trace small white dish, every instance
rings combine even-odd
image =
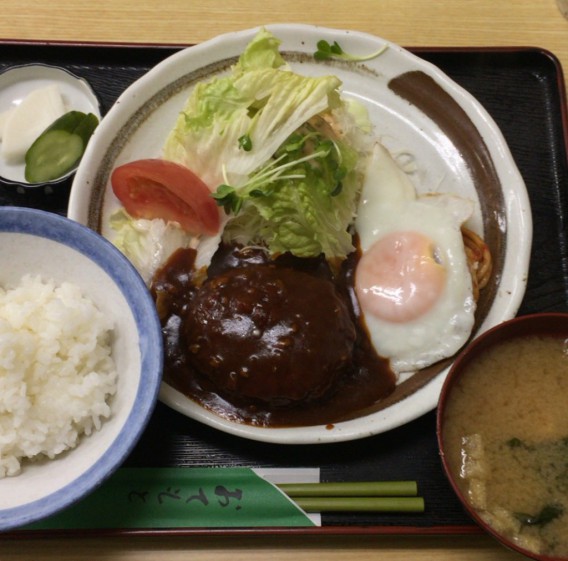
[[[101,115],[101,107],[97,96],[88,82],[84,79],[63,68],[44,64],[27,64],[19,66],[10,67],[0,74],[0,114],[17,106],[31,92],[52,84],[57,86],[61,94],[66,111],[76,110],[85,113],[93,113],[100,121]],[[0,156],[0,177],[4,182],[29,187],[46,184],[32,184],[26,181],[24,174],[25,168],[24,162],[10,163]],[[68,178],[76,170],[72,170],[64,176],[47,183],[52,184],[58,183]]]
[[[119,467],[135,445],[148,422],[156,402],[162,374],[162,338],[159,322],[153,301],[142,279],[124,256],[106,240],[91,230],[69,219],[44,211],[13,207],[0,207],[0,286],[16,286],[25,274],[37,275],[58,285],[66,281],[78,286],[114,324],[112,353],[118,374],[117,390],[111,401],[111,416],[104,421],[100,429],[81,439],[76,447],[50,460],[22,461],[22,473],[0,479],[0,531],[17,528],[50,515],[77,501],[98,486]]]
[[[476,334],[515,315],[525,292],[532,239],[532,220],[529,200],[523,180],[499,128],[479,102],[436,67],[397,45],[366,33],[295,24],[278,24],[264,26],[282,41],[280,50],[294,71],[310,75],[334,74],[342,80],[343,95],[355,99],[366,107],[377,136],[390,151],[410,159],[414,168],[411,179],[420,193],[433,190],[458,194],[476,201],[477,209],[468,226],[488,240],[494,256],[495,275],[478,308]],[[162,62],[128,88],[109,111],[96,131],[76,174],[70,194],[69,216],[112,238],[108,217],[120,206],[110,187],[110,174],[116,166],[141,158],[160,157],[162,147],[195,83],[227,72],[257,32],[257,28],[227,34],[181,51]],[[214,414],[166,383],[162,384],[160,399],[175,410],[225,432],[260,441],[293,444],[324,443],[358,439],[391,430],[415,419],[435,408],[447,370],[446,364],[427,373],[421,371],[400,382],[394,396],[367,414],[331,425],[285,428],[265,428],[237,423]],[[387,47],[380,56],[364,63],[351,63],[337,60],[317,61],[313,56],[318,40],[339,43],[346,53],[365,55]],[[449,125],[457,128],[453,137],[446,132]]]

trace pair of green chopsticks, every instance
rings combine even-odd
[[[424,512],[425,504],[423,497],[419,497],[417,483],[413,481],[379,481],[377,482],[335,482],[313,483],[296,483],[279,484],[276,486],[306,512],[404,512],[409,513]]]

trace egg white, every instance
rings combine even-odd
[[[461,226],[473,212],[474,203],[461,197],[449,195],[431,195],[417,196],[415,188],[384,147],[377,143],[370,160],[355,223],[363,255],[379,240],[395,232],[414,231],[431,240],[436,248],[436,258],[446,270],[446,283],[440,296],[429,311],[409,321],[395,322],[379,317],[361,305],[361,310],[372,343],[379,355],[389,359],[393,371],[399,374],[416,371],[454,354],[467,340],[473,327],[476,306],[472,291],[472,284],[461,232]]]

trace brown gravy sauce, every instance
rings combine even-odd
[[[397,381],[386,360],[377,355],[370,342],[358,309],[353,291],[353,277],[359,254],[355,252],[345,261],[336,275],[332,275],[325,261],[318,259],[297,259],[290,256],[283,256],[274,261],[276,267],[292,268],[323,278],[333,278],[337,291],[347,306],[356,330],[356,336],[351,359],[348,366],[342,370],[324,396],[308,402],[298,402],[284,406],[276,406],[260,401],[240,399],[234,395],[228,395],[213,384],[210,379],[191,365],[184,334],[184,319],[202,280],[194,269],[195,251],[191,249],[177,250],[155,277],[152,290],[162,321],[165,349],[164,380],[189,398],[222,417],[233,421],[260,426],[279,427],[324,424],[330,425],[355,416],[379,403],[394,392]],[[265,264],[267,260],[263,251],[221,246],[208,269],[208,278],[213,278],[233,267],[252,267]],[[325,330],[326,325],[318,325],[317,329]],[[307,299],[305,305],[313,305]]]

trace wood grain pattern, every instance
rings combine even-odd
[[[0,22],[0,38],[24,39],[186,44],[200,42],[222,33],[269,23],[307,23],[369,32],[406,46],[539,46],[552,51],[564,64],[568,64],[568,21],[562,17],[554,0],[500,2],[493,0],[444,0],[428,2],[424,0],[351,0],[347,2],[331,2],[327,0],[289,0],[285,2],[245,0],[171,0],[166,3],[155,0],[78,0],[74,1],[54,0],[3,0]]]
[[[379,560],[398,561],[445,561],[520,561],[526,557],[500,547],[489,536],[432,537],[376,537],[260,538],[256,537],[206,538],[165,538],[147,537],[92,539],[47,539],[23,541],[0,541],[0,560],[5,561],[54,561],[187,561],[267,561],[295,561],[307,559],[311,561],[375,561]]]

